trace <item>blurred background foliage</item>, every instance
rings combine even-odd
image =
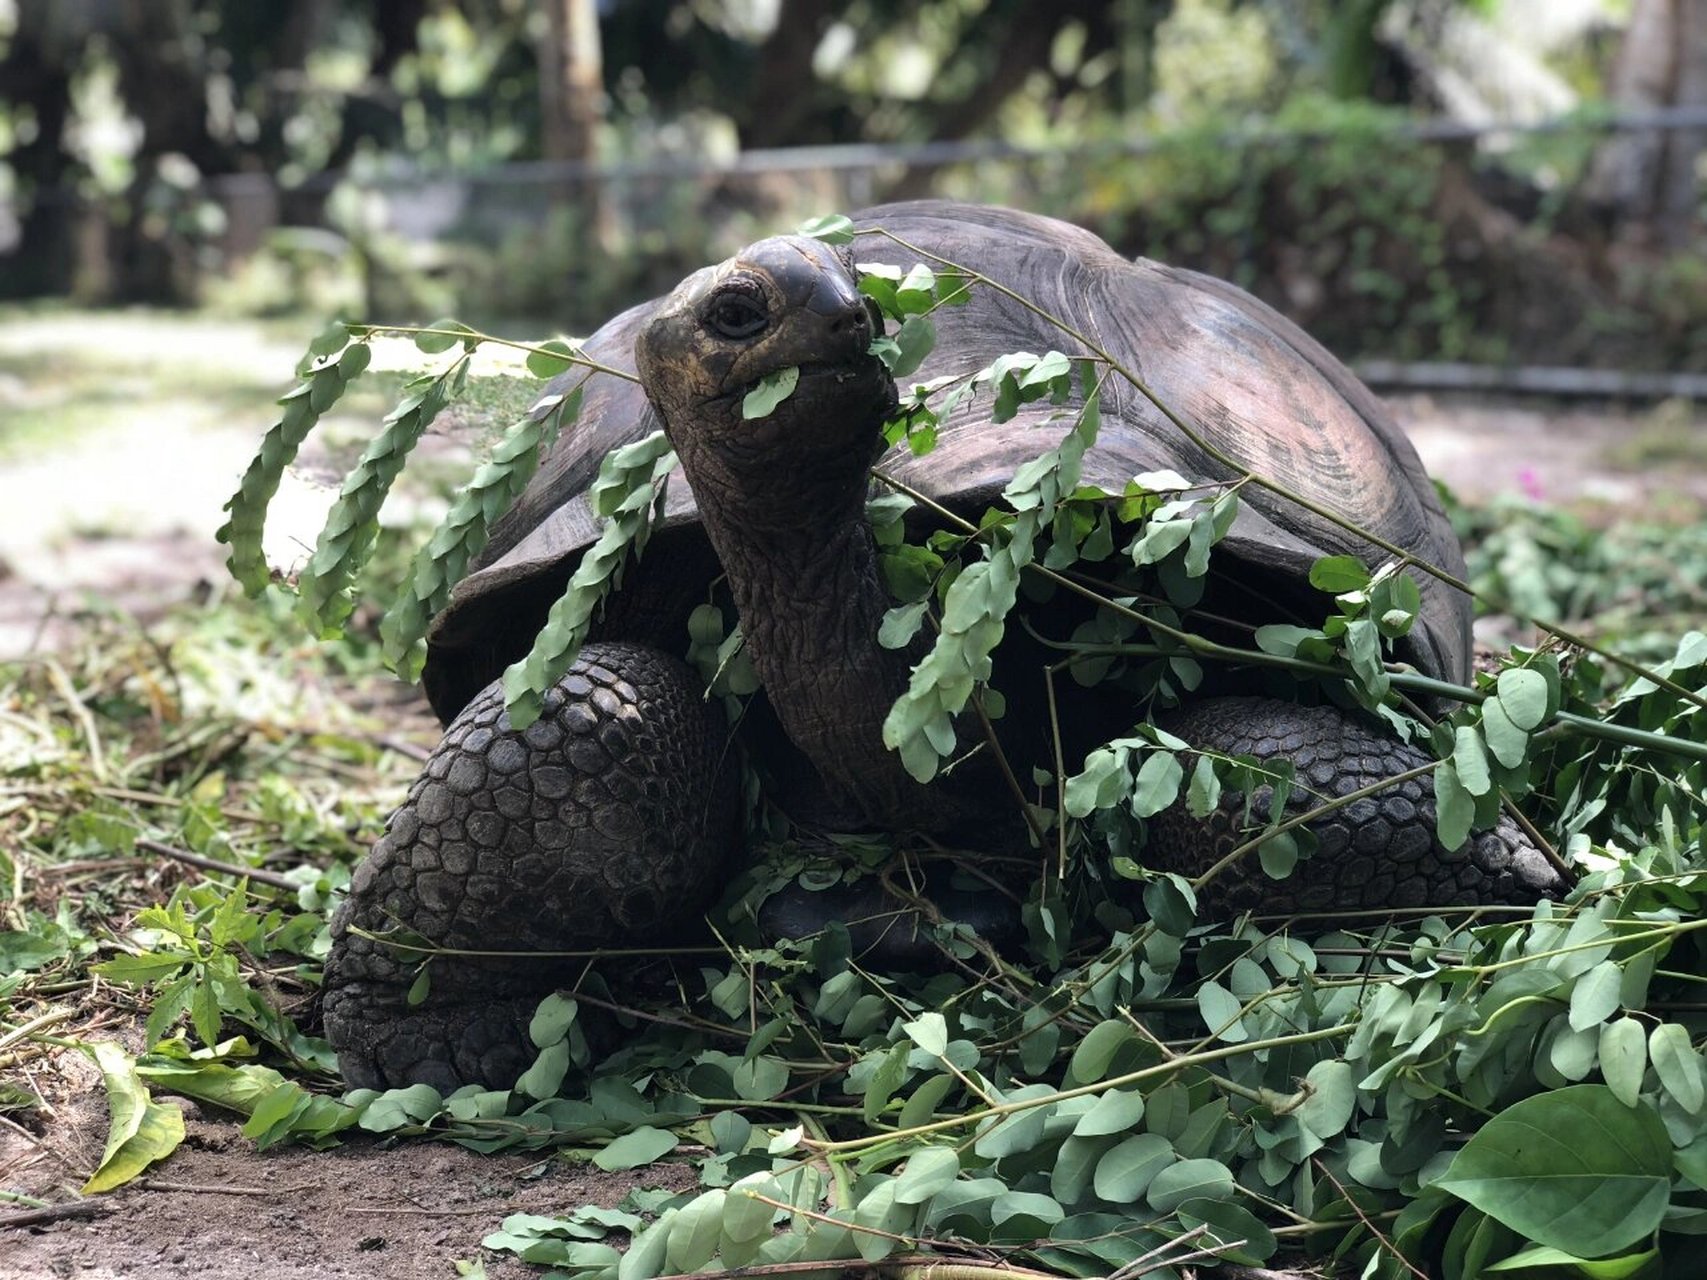
[[[0,296],[212,304],[253,314],[312,309],[398,322],[441,311],[584,330],[743,242],[813,213],[930,194],[1013,203],[1090,225],[1118,246],[1230,277],[1286,311],[1342,354],[1680,369],[1707,367],[1707,254],[1702,254],[1700,159],[1707,132],[1707,4],[1699,0],[706,0],[300,0],[0,0]]]

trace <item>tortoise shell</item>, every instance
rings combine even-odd
[[[880,206],[855,215],[856,229],[881,227],[899,240],[982,273],[1061,318],[1136,373],[1154,394],[1226,455],[1422,559],[1462,577],[1463,554],[1420,459],[1385,407],[1348,369],[1294,324],[1236,286],[1192,271],[1123,258],[1096,236],[1068,223],[1005,209],[939,200]],[[528,647],[583,551],[599,534],[586,494],[606,453],[662,426],[636,382],[597,373],[588,380],[579,420],[557,441],[519,501],[494,527],[490,542],[433,626],[424,680],[435,710],[445,721]],[[1253,620],[1272,621],[1274,601],[1296,601],[1302,618],[1320,619],[1326,602],[1309,597],[1308,570],[1320,556],[1350,554],[1374,566],[1389,557],[1380,548],[1263,487],[1245,486],[1237,519],[1216,553],[1212,571],[1255,600]],[[1054,405],[1032,403],[1001,425],[989,422],[989,396],[969,397],[941,425],[935,450],[916,457],[902,444],[882,456],[880,468],[973,519],[996,499],[1017,468],[1057,444],[1064,428]],[[615,596],[599,634],[682,649],[684,613],[719,573],[685,479],[672,475],[661,532]],[[1197,481],[1235,478],[1191,441],[1142,393],[1115,375],[1104,382],[1100,438],[1083,460],[1083,480],[1117,493],[1138,473],[1168,468]],[[968,304],[936,311],[937,344],[912,381],[973,372],[1007,351],[1089,353],[1050,323],[996,290],[975,288]],[[1457,681],[1469,674],[1470,599],[1432,577],[1419,575],[1422,607],[1403,654],[1424,674]],[[620,314],[587,340],[586,353],[607,365],[634,371],[633,339],[658,304],[656,299]],[[883,235],[856,239],[855,260],[912,267],[921,255]],[[551,388],[564,391],[581,377],[573,370]]]

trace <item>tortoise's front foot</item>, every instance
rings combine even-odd
[[[1307,823],[1316,838],[1317,850],[1280,882],[1267,878],[1253,853],[1209,884],[1202,898],[1210,912],[1257,910],[1274,913],[1339,909],[1380,909],[1528,903],[1562,895],[1568,885],[1514,821],[1503,814],[1494,829],[1474,834],[1457,850],[1445,850],[1436,839],[1433,781],[1426,775],[1394,783]],[[1196,747],[1292,763],[1295,781],[1287,813],[1299,814],[1429,763],[1433,758],[1335,707],[1304,707],[1268,698],[1225,697],[1194,704],[1165,718],[1161,725]],[[1152,865],[1194,877],[1247,839],[1241,795],[1226,795],[1219,809],[1199,823],[1179,803],[1153,819],[1144,857]],[[1257,825],[1269,816],[1265,787],[1252,807]]]
[[[716,894],[736,841],[737,785],[722,718],[684,663],[641,645],[588,644],[572,669],[547,696],[540,720],[522,732],[511,728],[499,683],[486,687],[457,717],[352,882],[350,895],[333,920],[333,948],[325,969],[325,1028],[350,1087],[383,1087],[423,1082],[445,1091],[472,1081],[507,1088],[533,1058],[526,1025],[541,995],[575,979],[587,961],[538,954],[661,941],[696,917]],[[407,997],[426,962],[426,994],[412,1007]],[[439,951],[431,955],[390,944],[404,941]]]

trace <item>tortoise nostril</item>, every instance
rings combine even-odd
[[[846,312],[833,321],[830,331],[837,336],[869,335],[871,322],[864,308]]]

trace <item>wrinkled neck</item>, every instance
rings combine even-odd
[[[924,789],[907,775],[897,754],[882,746],[882,725],[891,705],[906,686],[916,651],[883,649],[877,633],[890,602],[881,580],[875,543],[864,513],[864,473],[837,478],[833,485],[780,468],[741,468],[735,475],[712,459],[695,458],[692,446],[679,450],[707,531],[725,571],[751,659],[783,729],[817,769],[838,803],[851,805],[869,821],[886,826],[934,827],[933,812],[943,809],[940,797],[928,804]]]

